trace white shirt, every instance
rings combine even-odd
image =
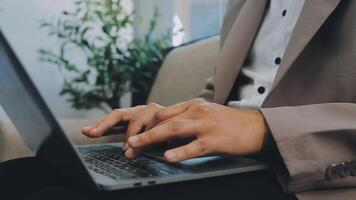
[[[280,62],[283,57],[298,19],[304,4],[305,0],[271,0],[269,6],[258,33],[244,64],[241,69],[239,76],[243,76],[249,80],[248,83],[243,83],[242,85],[238,85],[237,94],[239,101],[229,101],[227,106],[239,108],[260,108],[271,88],[279,67]]]

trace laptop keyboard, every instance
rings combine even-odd
[[[135,158],[137,159],[130,160],[125,157],[124,152],[121,148],[116,146],[110,145],[102,145],[98,146],[81,146],[77,147],[77,149],[81,155],[85,163],[89,169],[95,172],[106,176],[115,180],[141,178],[148,177],[165,176],[171,174],[175,174],[180,171],[176,168],[149,158],[150,157],[142,156]]]

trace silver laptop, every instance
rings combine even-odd
[[[167,163],[159,154],[148,152],[133,160],[129,160],[125,158],[122,148],[122,143],[115,143],[95,145],[85,145],[79,146],[75,145],[68,139],[43,99],[37,90],[17,57],[0,30],[0,103],[27,145],[39,158],[51,164],[68,175],[97,190],[117,190],[129,188],[139,187],[205,178],[239,173],[243,173],[266,169],[267,164],[251,159],[238,157],[218,156],[214,156],[192,159],[176,164]]]

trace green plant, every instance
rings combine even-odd
[[[125,37],[123,33],[131,30],[133,26],[133,11],[128,11],[124,8],[121,0],[74,0],[75,9],[63,11],[60,17],[49,21],[48,20],[41,22],[41,27],[46,29],[51,37],[55,37],[59,39],[61,43],[59,50],[55,51],[43,48],[39,50],[40,60],[56,65],[65,70],[64,77],[64,84],[60,95],[64,95],[68,96],[68,100],[75,109],[87,109],[98,108],[108,111],[107,106],[112,109],[120,107],[119,100],[121,96],[127,92],[131,92],[134,94],[142,94],[143,98],[147,98],[160,65],[166,53],[165,48],[167,47],[169,39],[168,34],[163,34],[158,37],[154,35],[157,25],[157,21],[159,17],[159,13],[157,9],[150,23],[149,29],[145,35],[134,39]],[[71,48],[82,50],[86,62],[86,66],[78,66],[70,56]]]

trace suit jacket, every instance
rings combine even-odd
[[[283,161],[286,170],[276,170],[281,178],[281,182],[288,192],[296,193],[300,199],[356,199],[356,155],[356,19],[356,0],[307,0],[306,1],[275,79],[271,90],[262,106],[261,110],[266,120]],[[219,64],[215,74],[214,85],[209,84],[202,96],[214,97],[214,101],[221,104],[225,104],[238,75],[241,67],[257,33],[265,12],[269,4],[269,0],[230,0],[221,35],[221,50]]]

